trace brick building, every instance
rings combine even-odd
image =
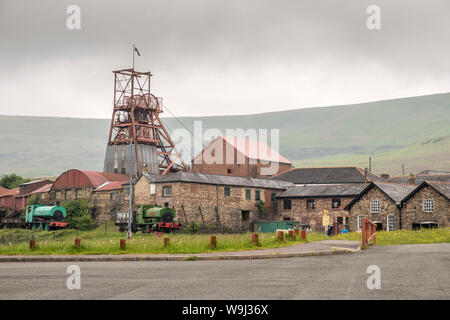
[[[365,184],[333,184],[329,185],[321,185],[299,186],[291,187],[277,196],[278,202],[278,212],[284,220],[292,220],[299,221],[301,224],[309,226],[312,230],[319,231],[323,231],[322,220],[324,214],[328,215],[330,224],[341,230],[348,225],[348,212],[342,209],[348,204],[368,185]]]
[[[0,211],[7,212],[19,212],[23,211],[27,204],[27,200],[32,194],[40,195],[43,189],[48,188],[48,186],[52,184],[52,182],[48,180],[36,180],[21,184],[16,188],[12,189],[1,188],[0,192]]]
[[[224,175],[252,178],[267,178],[288,171],[292,169],[292,163],[263,142],[244,138],[218,136],[209,143],[197,156],[192,159],[192,173],[198,173]]]
[[[402,200],[401,218],[402,224],[401,228],[408,229],[416,229],[434,227],[450,227],[450,183],[433,181],[424,181],[408,195]]]
[[[278,219],[277,210],[276,195],[293,185],[288,182],[219,175],[179,172],[174,174],[163,176],[144,174],[136,181],[134,188],[135,204],[154,204],[160,206],[166,206],[175,208],[177,212],[177,220],[184,223],[195,221],[201,224],[218,225],[235,228],[246,228],[253,220]]]
[[[417,187],[416,185],[391,183],[390,182],[373,182],[363,189],[359,195],[348,204],[345,208],[349,213],[349,231],[358,231],[361,227],[362,218],[365,217],[377,224],[377,229],[390,231],[397,230],[402,228],[402,221],[401,210],[402,200],[408,195]]]

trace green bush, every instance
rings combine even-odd
[[[89,213],[89,204],[87,200],[70,200],[63,202],[62,206],[66,209],[67,213],[67,217],[65,220],[69,223],[69,227],[74,229],[81,230],[91,230],[95,228],[95,224],[91,217]]]
[[[20,184],[25,183],[30,181],[30,179],[28,178],[24,178],[14,173],[10,174],[1,176],[0,181],[0,186],[4,187],[5,188],[12,189],[18,187]]]

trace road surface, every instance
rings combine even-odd
[[[98,262],[58,262],[0,263],[0,299],[246,299],[443,299],[450,299],[450,244],[430,244],[423,245],[381,246],[351,254],[260,260],[196,261]],[[66,272],[68,265],[79,265],[81,273],[81,289],[67,290],[66,280],[70,276]],[[381,289],[367,289],[367,280],[369,276],[366,269],[371,265],[379,266],[381,273]]]

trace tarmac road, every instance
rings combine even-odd
[[[0,299],[246,299],[443,299],[450,299],[450,244],[431,244],[423,245],[381,246],[351,254],[260,260],[198,261],[150,261],[128,262],[11,262],[0,263]],[[67,266],[77,264],[81,271],[81,289],[67,290],[66,281],[69,276],[66,272]],[[381,271],[381,289],[367,289],[367,268],[371,265],[378,265]]]

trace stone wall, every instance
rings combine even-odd
[[[435,190],[427,185],[418,191],[402,205],[402,229],[412,229],[413,225],[414,224],[422,222],[434,222],[438,224],[438,227],[446,227],[450,226],[450,201]],[[423,212],[423,203],[424,199],[434,199],[434,212]]]
[[[384,194],[380,189],[375,186],[373,186],[370,190],[363,195],[357,202],[353,204],[350,210],[349,215],[349,227],[350,231],[358,231],[357,220],[357,216],[361,214],[365,217],[374,222],[378,222],[382,223],[382,229],[387,231],[387,214],[394,214],[394,230],[399,230],[399,216],[400,210],[396,205],[394,201]],[[370,202],[373,200],[380,200],[380,213],[370,213]]]
[[[330,218],[330,224],[338,223],[338,217],[342,217],[343,223],[340,227],[341,231],[346,222],[346,218],[348,217],[348,212],[342,209],[354,198],[346,197],[327,197],[325,198],[286,198],[278,199],[278,211],[283,218],[284,219],[288,219],[298,221],[302,224],[306,224],[311,226],[311,229],[318,231],[323,230],[322,223],[322,218],[324,214],[324,210],[328,210],[328,215]],[[332,199],[341,199],[341,208],[332,208]],[[315,200],[315,209],[307,209],[307,200]],[[291,200],[291,209],[284,209],[284,200]]]
[[[173,182],[169,183],[156,183],[155,204],[159,206],[167,206],[175,208],[177,215],[176,220],[183,223],[195,222],[207,225],[217,225],[229,227],[237,227],[247,225],[252,221],[277,218],[276,203],[271,203],[271,192],[279,193],[283,190],[262,189],[230,186],[230,196],[225,196],[225,186],[220,186],[205,184],[178,182]],[[255,196],[256,190],[260,190],[261,198],[265,205],[266,211],[265,215],[260,214],[256,203]],[[147,192],[147,201],[144,192],[138,200],[147,203],[152,203],[154,197]],[[163,196],[163,187],[172,187],[171,196]],[[246,189],[250,190],[251,196],[250,200],[246,200]],[[139,193],[146,188],[137,187],[135,192]],[[142,179],[140,181],[144,180],[149,184],[148,180]]]

